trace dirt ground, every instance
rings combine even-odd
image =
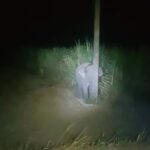
[[[113,135],[114,133],[118,134],[122,134],[131,137],[136,138],[136,136],[144,130],[148,134],[150,127],[150,122],[149,111],[148,107],[143,106],[116,105],[109,103],[103,103],[99,106],[88,104],[83,103],[81,99],[76,98],[70,90],[65,88],[61,85],[49,85],[39,79],[32,76],[22,76],[22,77],[14,72],[11,75],[7,74],[1,74],[1,90],[0,95],[1,99],[0,103],[0,139],[5,140],[9,142],[22,141],[28,141],[38,143],[47,143],[49,140],[55,143],[71,140],[81,133],[90,137],[93,139],[97,139],[101,135],[108,137]]]

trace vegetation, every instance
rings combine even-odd
[[[19,69],[28,74],[35,76],[40,79],[39,82],[43,82],[45,87],[46,86],[60,85],[73,91],[74,85],[74,74],[76,66],[84,62],[90,62],[92,53],[92,44],[88,42],[81,45],[79,41],[75,47],[67,48],[46,48],[26,49],[22,49],[18,58],[18,65]],[[104,76],[100,79],[99,84],[99,100],[109,103],[110,101],[115,100],[121,95],[123,97],[121,102],[126,103],[132,103],[134,99],[127,99],[123,101],[126,97],[121,94],[123,93],[136,92],[138,86],[138,90],[146,89],[144,80],[148,79],[149,75],[145,75],[144,71],[147,66],[148,62],[147,55],[141,55],[141,53],[137,51],[132,50],[127,52],[119,47],[114,48],[104,47],[100,47],[100,65],[104,72]],[[135,138],[131,137],[131,138],[123,136],[119,133],[116,134],[108,138],[108,137],[103,134],[95,140],[91,140],[91,138],[81,133],[73,137],[69,137],[65,134],[66,138],[64,138],[64,134],[61,136],[57,143],[51,143],[50,141],[46,144],[41,144],[43,145],[27,142],[23,143],[5,142],[1,141],[0,149],[7,150],[45,150],[49,149],[56,150],[80,150],[84,149],[95,150],[103,150],[107,149],[112,150],[116,149],[120,150],[124,148],[125,149],[143,149],[147,150],[150,149],[149,141],[150,142],[148,133],[144,132],[140,133]],[[11,111],[19,105],[17,100],[23,98],[17,93],[22,92],[24,95],[27,90],[31,92],[31,88],[27,89],[24,85],[19,86],[17,81],[22,79],[17,79],[15,85],[15,89],[11,89],[10,93],[15,100],[15,104],[13,100],[12,105],[15,105],[15,106]],[[32,79],[33,86],[37,86],[38,83]],[[18,98],[13,95],[14,90],[16,89]],[[66,137],[70,140],[65,143],[61,140],[67,138]],[[8,123],[10,121],[4,118],[3,117],[3,121]],[[29,110],[32,105],[30,101],[29,106]],[[11,88],[11,83],[9,83],[9,87]],[[0,108],[4,107],[1,104]],[[37,102],[34,102],[36,105],[37,107]],[[5,93],[8,93],[7,89]],[[7,113],[5,115],[7,118]],[[2,90],[5,92],[5,89]],[[16,117],[15,112],[14,115]],[[19,118],[19,114],[17,117]],[[22,110],[25,111],[26,109]]]
[[[117,135],[115,135],[108,139],[103,135],[96,140],[94,141],[90,141],[92,140],[88,137],[84,135],[82,135],[82,133],[72,139],[73,140],[67,143],[63,143],[62,138],[58,139],[58,142],[54,144],[49,141],[44,145],[40,144],[30,143],[31,142],[23,143],[18,143],[20,142],[13,144],[5,143],[1,143],[0,145],[0,149],[7,150],[48,150],[85,150],[83,149],[92,150],[144,150],[148,150],[150,149],[150,145],[149,144],[150,140],[149,138],[145,139],[146,135],[145,133],[144,135],[142,131],[136,138],[131,140],[131,139],[120,137]],[[66,133],[65,136],[67,136]]]
[[[67,87],[71,87],[74,82],[75,75],[74,77],[75,70],[77,66],[78,65],[85,62],[91,62],[92,56],[92,44],[88,42],[84,44],[80,44],[80,42],[78,42],[75,47],[67,48],[53,48],[51,49],[47,48],[45,49],[41,48],[35,50],[33,49],[28,49],[22,50],[22,54],[24,59],[22,61],[24,68],[30,72],[35,74],[47,81],[47,83],[52,84],[61,84],[66,86]],[[108,99],[109,96],[112,90],[112,89],[118,91],[120,88],[122,80],[122,75],[123,73],[121,60],[122,62],[122,55],[118,48],[113,48],[111,49],[103,47],[100,50],[100,65],[104,71],[104,75],[100,81],[99,85],[100,95],[101,99]]]

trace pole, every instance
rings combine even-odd
[[[95,10],[94,25],[94,43],[93,58],[93,64],[96,65],[96,77],[95,81],[96,91],[97,96],[96,101],[97,104],[98,92],[98,77],[99,61],[99,49],[100,33],[100,0],[95,0]]]

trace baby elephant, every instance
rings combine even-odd
[[[77,93],[78,97],[86,100],[87,99],[95,99],[97,96],[96,89],[97,87],[96,88],[97,83],[96,85],[97,79],[96,81],[97,70],[96,65],[89,63],[84,63],[77,67],[75,74],[77,90]],[[101,68],[99,68],[99,76],[100,78],[103,74],[103,72]]]

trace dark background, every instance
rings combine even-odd
[[[23,56],[26,54],[30,55],[29,51],[31,50],[31,58],[36,58],[36,52],[41,48],[48,47],[49,49],[52,47],[74,47],[76,41],[80,40],[81,42],[86,40],[93,41],[94,21],[94,4],[95,0],[50,0],[46,1],[42,0],[10,0],[5,2],[1,5],[2,15],[0,19],[0,42],[2,43],[0,47],[1,51],[0,56],[0,101],[0,105],[3,109],[5,121],[1,119],[3,123],[1,126],[10,124],[10,129],[13,127],[9,120],[14,122],[14,127],[17,128],[15,121],[16,120],[7,118],[7,113],[15,110],[14,119],[17,114],[22,117],[16,110],[21,108],[16,105],[20,101],[24,102],[21,97],[26,96],[26,93],[33,93],[30,84],[34,84],[34,77],[35,79],[35,88],[38,89],[38,84],[35,76],[31,77],[37,73],[33,73],[39,67],[33,64],[34,60],[29,62],[28,61],[28,57]],[[145,0],[140,1],[136,0],[101,0],[101,19],[100,17],[101,32],[100,41],[102,45],[106,46],[106,51],[113,49],[114,46],[121,46],[118,51],[121,52],[122,57],[119,65],[120,65],[123,71],[122,84],[122,91],[118,97],[117,103],[120,103],[118,114],[122,113],[127,115],[125,119],[121,115],[121,119],[124,119],[125,127],[128,122],[133,125],[133,129],[145,127],[149,129],[149,117],[148,115],[150,112],[149,108],[150,104],[150,73],[149,68],[150,60],[149,56],[150,30],[150,10],[148,2]],[[134,113],[130,113],[129,109],[133,110],[132,105],[138,105]],[[29,82],[29,89],[25,87],[25,82]],[[29,79],[26,79],[25,72],[28,76],[28,71],[30,74]],[[32,72],[26,67],[26,64],[34,71]],[[128,115],[131,116],[133,115],[136,119],[128,118]],[[3,103],[9,107],[3,107]],[[26,108],[22,110],[26,113]],[[96,124],[99,125],[96,118]],[[128,106],[123,109],[124,105]],[[119,122],[123,122],[120,119],[119,117]],[[106,68],[102,68],[105,72]],[[107,49],[107,46],[112,47]],[[29,115],[32,114],[29,110]],[[137,122],[133,123],[135,119]],[[48,115],[48,121],[49,119],[49,113]],[[33,50],[37,51],[34,53]],[[21,130],[18,132],[22,133]]]
[[[5,1],[2,12],[1,25],[1,41],[7,46],[16,46],[21,45],[25,46],[30,45],[35,46],[39,45],[62,46],[71,45],[75,43],[75,41],[79,40],[83,41],[87,39],[93,40],[93,33],[94,11],[94,0],[60,0],[38,1],[33,0],[29,1],[22,1],[17,0],[13,1]],[[124,1],[114,0],[101,0],[101,42],[106,44],[121,45],[148,45],[150,40],[149,35],[150,31],[149,26],[150,26],[149,19],[149,7],[148,2],[142,1],[128,0]]]

